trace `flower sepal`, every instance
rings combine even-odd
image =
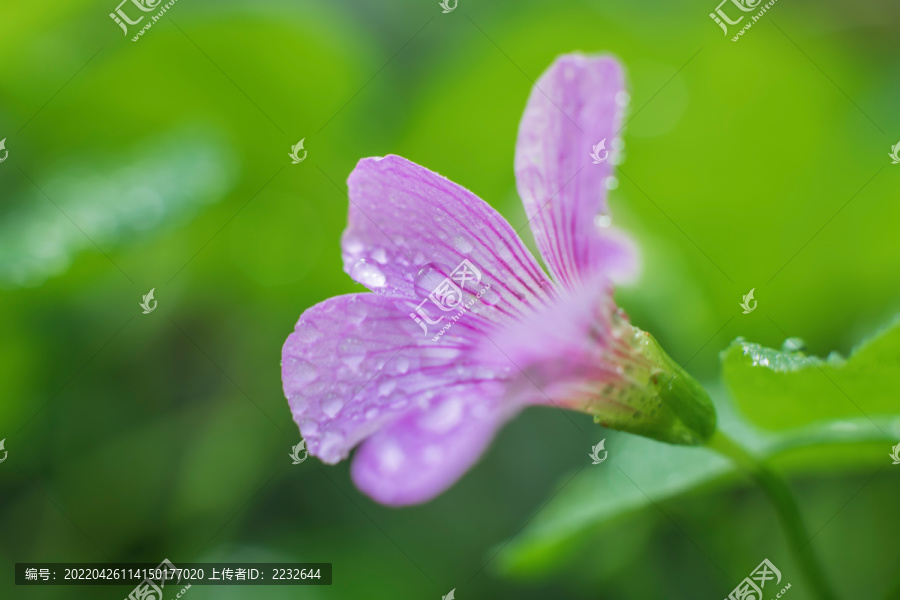
[[[618,321],[613,327],[621,377],[616,385],[606,385],[602,398],[585,407],[597,424],[673,444],[686,445],[704,445],[716,431],[716,413],[709,395],[701,385],[666,353],[652,335],[630,324],[624,314],[619,312],[614,320]]]

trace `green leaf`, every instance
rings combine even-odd
[[[65,272],[80,252],[95,250],[93,243],[106,251],[157,230],[182,225],[206,205],[217,202],[232,188],[235,178],[235,159],[213,132],[196,130],[180,130],[141,142],[125,156],[78,156],[24,187],[20,196],[6,208],[0,220],[0,290],[38,285],[49,278]]]
[[[754,424],[769,430],[784,430],[830,419],[875,417],[900,413],[897,391],[900,381],[900,321],[866,342],[854,351],[848,360],[834,353],[826,359],[807,356],[803,351],[793,351],[797,343],[789,339],[785,350],[778,351],[738,339],[723,353],[723,371],[725,383],[743,414]]]
[[[725,475],[732,470],[728,461],[705,448],[669,445],[636,435],[621,435],[608,442],[609,459],[600,465],[589,464],[576,474],[562,477],[560,490],[526,527],[499,555],[499,569],[507,574],[534,577],[547,573],[565,564],[587,534],[617,518],[651,506],[656,502],[679,495]]]
[[[517,577],[540,577],[564,566],[591,537],[623,517],[645,509],[657,510],[656,506],[684,494],[721,488],[746,478],[733,464],[708,448],[675,446],[636,436],[620,436],[608,442],[609,459],[601,466],[587,465],[576,474],[562,477],[561,487],[537,513],[524,530],[504,547],[497,560],[498,571]],[[714,400],[720,428],[761,459],[773,459],[781,469],[794,473],[815,471],[827,466],[832,474],[839,467],[857,469],[862,465],[881,464],[889,459],[882,456],[900,436],[900,417],[895,400],[892,416],[857,416],[827,420],[817,419],[815,423],[775,432],[758,429],[738,413],[721,388],[708,386]],[[840,363],[844,369],[873,368],[897,360],[886,340],[896,341],[896,331],[881,335],[854,354],[852,360]],[[758,366],[748,368],[791,375],[814,369],[809,358],[768,350],[758,355],[760,361],[769,360],[770,367]],[[779,389],[769,386],[766,392],[752,388],[758,382],[752,379],[742,389],[745,396],[760,401],[764,393],[775,394]],[[790,388],[795,398],[808,398],[812,393],[798,385]],[[723,354],[723,359],[733,359],[734,346]],[[828,367],[831,362],[817,361],[817,366]],[[738,362],[743,363],[742,352],[738,351]]]
[[[855,350],[848,360],[834,354],[825,360],[805,355],[798,340],[788,340],[781,351],[738,340],[722,353],[724,381],[735,402],[728,401],[724,390],[711,386],[720,428],[760,458],[775,460],[780,468],[794,473],[841,466],[852,469],[889,460],[885,454],[900,436],[900,408],[895,391],[900,383],[900,325],[896,323]],[[588,538],[618,519],[690,492],[738,482],[743,476],[734,465],[709,449],[673,446],[636,436],[620,436],[608,442],[609,459],[601,466],[588,465],[574,475],[563,476],[560,489],[529,523],[525,530],[506,545],[497,560],[499,570],[514,576],[540,576],[563,566]]]

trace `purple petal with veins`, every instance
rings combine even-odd
[[[559,58],[539,80],[532,93],[521,124],[515,162],[518,185],[538,248],[556,283],[549,279],[513,228],[499,213],[468,190],[399,156],[362,159],[348,179],[350,208],[342,243],[344,271],[373,292],[329,298],[305,311],[283,347],[282,374],[285,394],[310,453],[333,465],[359,445],[351,470],[355,485],[378,502],[396,506],[420,503],[435,497],[456,482],[485,452],[498,429],[528,404],[551,405],[588,412],[609,425],[676,443],[692,443],[706,435],[706,409],[679,404],[667,413],[660,394],[693,391],[683,378],[661,381],[651,337],[631,327],[612,301],[612,282],[635,276],[637,261],[634,247],[624,234],[610,229],[604,183],[611,174],[612,160],[593,165],[589,152],[604,137],[610,146],[621,123],[623,79],[620,67],[613,59],[570,55]],[[659,410],[665,415],[649,420],[642,414]]]

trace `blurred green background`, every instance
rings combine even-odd
[[[0,134],[10,155],[0,168],[0,432],[10,456],[0,468],[0,598],[123,598],[131,588],[15,587],[12,564],[33,561],[310,561],[335,563],[333,587],[193,587],[188,598],[439,598],[455,587],[457,598],[723,598],[766,556],[782,569],[794,600],[815,598],[795,567],[768,502],[744,477],[727,474],[684,492],[627,505],[577,527],[563,540],[522,548],[573,478],[597,495],[579,500],[589,506],[623,492],[605,482],[630,443],[638,446],[626,457],[650,482],[677,476],[689,454],[601,429],[583,415],[572,416],[593,436],[573,436],[571,421],[554,410],[532,408],[504,429],[482,462],[449,491],[425,506],[393,510],[375,504],[352,487],[346,464],[325,467],[315,459],[291,466],[288,453],[301,440],[280,387],[280,348],[303,309],[336,294],[361,291],[341,270],[339,239],[348,212],[344,181],[360,157],[400,154],[471,188],[520,228],[525,222],[512,171],[516,130],[531,84],[558,54],[575,51],[613,53],[625,63],[632,97],[623,171],[610,199],[615,222],[639,240],[645,265],[641,281],[616,295],[633,320],[712,389],[728,420],[729,398],[720,383],[719,352],[738,336],[778,349],[787,335],[804,338],[812,355],[844,354],[900,314],[899,169],[886,156],[900,136],[899,4],[883,2],[779,2],[735,44],[708,17],[716,1],[459,2],[457,10],[443,15],[437,1],[180,1],[135,44],[106,16],[117,7],[110,2],[7,2],[0,5]],[[900,467],[885,469],[887,445],[847,445],[785,461],[829,578],[845,598],[899,598]],[[583,470],[589,446],[607,437],[608,464]],[[752,287],[760,308],[745,316],[737,304]],[[153,287],[159,308],[145,316],[137,303]],[[291,166],[287,154],[304,137],[307,160]]]

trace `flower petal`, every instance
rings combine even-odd
[[[542,303],[552,295],[552,286],[540,267],[507,221],[489,205],[464,188],[406,159],[393,155],[382,158],[361,159],[348,181],[351,203],[347,228],[342,239],[344,269],[351,277],[377,293],[423,300],[466,259],[483,277],[481,284],[491,283],[491,291],[480,304],[491,307],[486,318],[496,321]]]
[[[469,349],[481,335],[472,325],[481,317],[466,314],[434,342],[434,333],[426,336],[410,315],[415,303],[411,300],[364,293],[331,298],[305,311],[283,347],[282,374],[284,390],[294,417],[306,441],[309,452],[327,463],[335,463],[347,457],[351,449],[365,438],[414,411],[426,410],[454,389],[479,383],[498,385],[506,375],[506,369],[476,363]]]
[[[571,292],[562,294],[553,305],[521,321],[492,331],[489,340],[482,341],[474,352],[478,360],[501,365],[504,358],[516,365],[517,371],[511,372],[508,394],[530,404],[550,404],[591,414],[603,426],[678,444],[698,444],[708,440],[715,430],[715,411],[705,391],[664,352],[650,335],[632,326],[623,312],[615,307],[611,294],[611,285],[605,277],[596,276]]]
[[[606,181],[611,175],[623,108],[627,95],[624,91],[624,78],[620,64],[610,57],[588,57],[581,55],[566,55],[557,59],[537,82],[531,93],[520,126],[516,149],[515,166],[518,188],[540,252],[557,281],[570,288],[580,279],[596,274],[602,274],[616,281],[633,277],[637,263],[631,245],[606,229],[609,223]],[[606,148],[596,150],[596,155],[604,161],[596,165],[590,154],[601,141]]]
[[[586,408],[577,402],[578,392],[585,385],[603,385],[618,377],[615,369],[623,364],[618,359],[612,327],[613,314],[616,310],[610,284],[601,277],[595,277],[589,285],[584,285],[575,292],[563,292],[554,304],[517,322],[493,331],[488,339],[479,340],[475,353],[478,360],[492,364],[503,364],[504,358],[518,368],[512,375],[534,384],[543,395],[534,397],[535,403],[555,404],[578,410]]]
[[[380,503],[393,506],[400,506],[426,502],[454,484],[478,459],[488,446],[498,428],[519,408],[501,403],[504,387],[494,381],[457,387],[428,411],[417,411],[375,434],[363,444],[354,457],[351,472],[353,480],[359,489]]]

